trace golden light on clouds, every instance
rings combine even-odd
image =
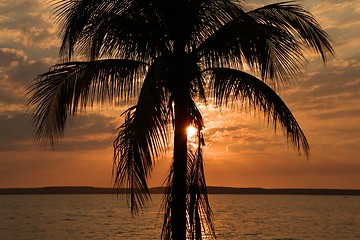
[[[320,188],[360,188],[360,23],[359,18],[360,0],[341,2],[334,0],[324,1],[317,0],[303,2],[330,35],[333,40],[337,58],[325,65],[317,58],[310,58],[301,77],[288,89],[279,93],[295,116],[309,140],[312,157],[308,160],[287,146],[286,139],[280,131],[274,134],[274,130],[261,115],[251,113],[246,115],[241,106],[233,111],[214,108],[210,105],[201,107],[205,122],[205,168],[208,185],[222,185],[238,187],[297,187]],[[0,2],[0,173],[0,187],[32,187],[54,185],[88,185],[102,187],[111,187],[112,143],[114,130],[121,125],[120,112],[127,107],[106,109],[98,105],[91,111],[72,121],[66,132],[63,140],[54,151],[45,150],[33,141],[33,133],[30,127],[30,116],[23,111],[27,97],[24,93],[30,81],[38,75],[48,70],[50,66],[58,61],[59,42],[55,26],[50,17],[50,10],[42,0],[14,0]],[[157,159],[151,181],[151,186],[162,185],[168,173],[170,152],[165,157]],[[246,10],[277,1],[255,0],[247,5]],[[189,137],[194,136],[196,129],[190,126],[187,130]]]

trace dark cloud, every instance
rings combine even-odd
[[[25,55],[23,51],[12,49],[4,48],[0,48],[0,100],[4,105],[15,104],[25,104],[27,100],[26,99],[26,90],[30,83],[36,76],[45,71],[49,68],[51,61],[50,59],[46,59],[34,60],[29,61]]]
[[[0,15],[1,19],[0,24],[0,42],[2,47],[17,49],[23,49],[34,48],[46,49],[58,46],[58,40],[54,37],[56,34],[56,29],[50,16],[49,7],[44,1],[34,0],[20,1],[22,0],[15,0],[11,1],[8,1],[0,7]]]
[[[30,121],[29,117],[25,114],[20,114],[16,112],[4,112],[0,114],[0,151],[15,150],[21,148],[21,143],[29,142],[31,134],[30,135],[29,125]]]
[[[360,115],[360,109],[353,109],[349,110],[342,109],[335,111],[324,111],[319,113],[314,116],[315,117],[319,120],[330,120],[328,119],[337,120],[349,119],[348,120],[352,119],[357,119]],[[343,123],[346,124],[346,122]]]
[[[0,48],[0,65],[2,69],[14,68],[15,67],[20,63],[21,63],[25,62],[26,58],[26,57],[23,51],[19,50],[12,49],[6,48]]]
[[[104,149],[111,145],[113,140],[112,135],[116,126],[113,118],[98,114],[91,114],[73,120],[65,130],[64,138],[56,145],[56,151],[90,150],[100,149]],[[40,150],[42,149],[41,145],[34,142],[35,133],[31,125],[31,115],[25,113],[11,112],[4,112],[0,114],[0,151],[8,151],[21,149],[23,151],[29,151],[35,148]]]
[[[85,116],[74,119],[73,121],[66,130],[65,137],[63,141],[58,143],[57,148],[60,151],[85,150],[112,148],[112,142],[116,136],[115,130],[121,123],[119,118],[119,123],[112,117],[102,115],[98,114],[90,114]]]
[[[299,83],[287,92],[281,93],[281,95],[292,111],[300,115],[305,115],[312,119],[317,118],[321,120],[340,118],[357,118],[360,110],[360,67],[359,69],[360,63],[352,62],[344,66],[333,66],[323,67],[321,71],[311,72],[306,76],[306,80]]]

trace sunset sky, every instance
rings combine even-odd
[[[360,0],[341,1],[337,0],[311,0],[298,2],[307,6],[333,40],[336,57],[324,65],[319,57],[309,56],[302,75],[291,87],[279,93],[298,120],[310,143],[311,155],[309,159],[298,154],[292,147],[287,145],[286,139],[280,130],[275,134],[272,126],[268,125],[261,114],[245,113],[240,109],[233,111],[224,109],[220,111],[210,105],[202,108],[206,126],[205,168],[208,185],[215,186],[280,188],[290,187],[297,188],[345,188],[360,189]],[[112,187],[112,152],[113,130],[121,124],[121,118],[118,117],[124,108],[112,107],[90,109],[80,117],[73,120],[66,130],[64,139],[57,146],[55,151],[43,148],[34,141],[34,133],[30,126],[31,116],[23,110],[27,99],[25,89],[33,78],[49,69],[51,65],[57,62],[59,43],[57,28],[50,16],[49,5],[44,4],[45,0],[0,0],[0,187],[87,186]],[[168,172],[171,153],[171,148],[167,155],[157,160],[150,182],[151,187],[162,185]],[[246,9],[252,9],[274,1],[247,0]]]

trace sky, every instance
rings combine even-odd
[[[294,114],[306,135],[311,146],[311,155],[309,159],[299,154],[289,145],[281,131],[274,131],[273,127],[266,122],[261,114],[247,113],[241,110],[217,109],[210,105],[201,107],[205,121],[205,136],[207,145],[204,150],[206,179],[209,186],[251,187],[274,188],[323,188],[360,189],[360,0],[343,1],[335,0],[316,0],[312,1],[301,1],[316,18],[331,37],[336,54],[335,58],[324,64],[319,57],[309,55],[308,61],[304,66],[303,74],[288,88],[278,92]],[[111,106],[89,110],[69,123],[64,137],[54,150],[42,147],[34,139],[34,132],[30,124],[31,116],[25,110],[24,105],[27,101],[26,88],[37,75],[46,72],[52,64],[56,64],[60,42],[57,36],[57,27],[50,15],[51,10],[44,0],[0,0],[0,188],[59,186],[83,186],[112,187],[112,145],[114,129],[121,125],[120,114],[123,108]],[[170,164],[171,148],[167,154],[156,160],[155,167],[149,182],[150,186],[159,186],[164,183]],[[245,5],[248,10],[274,1],[254,1],[248,0]]]

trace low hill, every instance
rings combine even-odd
[[[312,189],[284,188],[275,189],[255,188],[244,188],[222,187],[217,187],[211,186],[207,188],[209,194],[260,194],[283,195],[360,195],[360,189]],[[56,186],[54,187],[26,188],[0,188],[0,194],[115,194],[118,192],[110,188],[102,188],[83,186]],[[154,188],[150,188],[150,192],[154,194],[164,194],[164,187],[156,187]]]

